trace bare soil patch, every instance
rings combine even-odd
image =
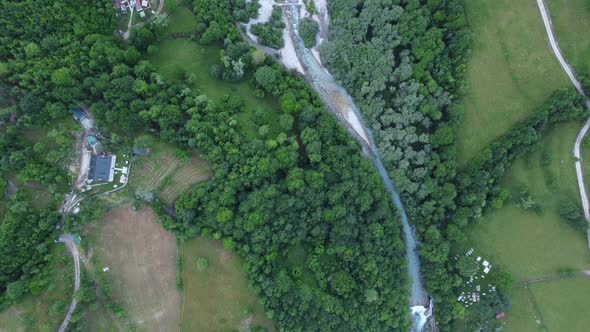
[[[101,232],[97,239],[95,254],[109,267],[109,274],[115,300],[122,304],[132,323],[141,331],[174,331],[178,329],[180,317],[179,306],[180,297],[176,285],[176,270],[175,261],[177,249],[176,240],[172,233],[165,231],[157,222],[157,215],[149,208],[139,212],[133,212],[129,206],[111,211],[100,220]]]

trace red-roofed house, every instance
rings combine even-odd
[[[505,317],[505,313],[503,311],[502,313],[498,313],[496,316],[496,319],[503,319],[501,318]]]
[[[136,10],[140,11],[142,10],[141,1],[142,0],[135,0],[135,6]]]

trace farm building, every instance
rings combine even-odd
[[[90,162],[90,167],[88,175],[88,179],[90,180],[105,181],[112,182],[114,178],[115,165],[116,159],[116,155],[99,155],[97,156],[92,156]]]
[[[136,155],[141,156],[145,156],[149,154],[149,149],[145,148],[139,148],[133,147],[131,153],[132,156]]]
[[[82,122],[83,120],[87,118],[86,113],[80,108],[76,108],[78,109],[71,110],[70,112],[75,120],[78,122]]]
[[[151,3],[147,0],[113,0],[113,7],[117,10],[126,13],[128,9],[129,10],[133,10],[133,9],[137,11],[141,14],[145,15],[146,14],[142,13],[144,8],[151,8]]]
[[[88,136],[87,139],[88,144],[92,147],[95,147],[101,143],[93,136]]]

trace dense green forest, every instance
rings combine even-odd
[[[110,17],[96,13],[106,13],[105,8],[99,5],[83,5],[72,2],[48,2],[42,5],[33,1],[18,2],[1,2],[0,7],[0,123],[0,181],[3,189],[8,180],[19,184],[17,192],[2,201],[8,208],[0,220],[0,308],[4,308],[26,294],[38,295],[47,284],[47,265],[51,258],[50,246],[57,235],[56,227],[60,219],[57,208],[69,186],[69,177],[65,169],[70,159],[74,140],[70,133],[56,121],[48,131],[47,138],[32,142],[24,135],[28,128],[46,125],[53,119],[62,119],[68,115],[68,107],[85,99],[82,87],[82,79],[91,71],[88,56],[91,44],[83,42],[84,37],[97,33],[111,33]],[[46,205],[36,207],[33,189],[46,191],[53,197]]]
[[[456,173],[455,132],[462,115],[462,106],[459,98],[463,83],[462,76],[471,46],[471,35],[466,25],[461,0],[437,1],[358,1],[336,0],[328,3],[331,18],[329,41],[322,49],[322,60],[353,96],[373,133],[385,166],[406,204],[411,222],[416,226],[418,236],[422,243],[420,250],[427,289],[437,300],[437,322],[444,327],[453,317],[449,310],[453,305],[453,287],[459,280],[453,273],[454,268],[447,260],[451,247],[445,237],[441,222],[449,217],[454,209],[457,192],[454,181]]]
[[[11,172],[21,173],[23,163],[45,156],[27,145],[23,138],[23,128],[69,119],[68,109],[86,104],[101,127],[118,134],[122,141],[131,141],[133,133],[153,128],[166,140],[185,148],[196,148],[214,167],[215,177],[177,201],[176,218],[162,217],[163,225],[181,237],[200,235],[222,238],[227,247],[235,249],[245,258],[251,281],[278,328],[294,331],[322,330],[402,330],[408,327],[406,272],[398,216],[370,163],[360,157],[360,148],[323,108],[318,98],[303,80],[285,71],[272,60],[252,56],[252,50],[239,40],[233,21],[247,21],[251,13],[244,1],[195,1],[193,5],[199,21],[196,33],[201,43],[224,43],[220,58],[220,77],[231,81],[250,76],[254,93],[274,96],[278,102],[279,124],[270,123],[264,113],[256,114],[257,136],[246,135],[237,113],[252,112],[238,97],[229,96],[218,104],[192,92],[187,81],[166,81],[144,57],[158,41],[160,26],[152,25],[133,30],[128,45],[113,36],[114,20],[110,3],[83,4],[73,0],[42,2],[3,3],[0,15],[2,79],[8,107],[14,104],[16,121],[10,122],[10,114],[4,116],[1,134],[3,179]],[[2,220],[0,249],[3,253],[0,290],[4,304],[8,304],[39,287],[40,272],[49,260],[46,247],[54,238],[59,217],[54,203],[47,211],[34,212],[24,206],[11,208]],[[63,163],[56,162],[47,166],[47,171],[30,174],[41,183],[54,184],[56,198],[67,190],[68,180]],[[279,134],[270,135],[269,127],[278,125]],[[13,227],[27,219],[29,228]],[[19,255],[11,255],[9,250],[18,250]]]
[[[256,35],[260,44],[272,47],[272,48],[279,49],[283,47],[284,45],[283,37],[282,37],[285,26],[282,20],[282,11],[279,6],[275,5],[272,10],[271,16],[269,18],[267,22],[254,24],[251,28],[251,32]]]
[[[316,36],[319,30],[319,24],[314,20],[308,17],[306,17],[300,20],[299,27],[299,33],[304,43],[305,47],[310,48],[314,47],[316,43]]]
[[[579,97],[572,91],[561,91],[552,96],[532,117],[489,146],[464,169],[458,171],[456,166],[455,135],[463,113],[461,99],[465,89],[463,74],[470,51],[472,37],[465,21],[462,0],[434,1],[356,1],[337,0],[328,2],[331,19],[329,42],[322,47],[322,60],[353,96],[372,131],[388,172],[402,196],[421,243],[420,251],[427,291],[436,299],[437,322],[442,329],[455,330],[454,319],[461,318],[456,306],[456,291],[461,282],[457,267],[449,258],[453,242],[464,238],[461,229],[470,221],[478,219],[485,208],[500,206],[507,193],[499,187],[498,182],[515,157],[534,148],[546,127],[570,119],[579,119],[585,116]],[[499,302],[482,303],[470,310],[482,314],[478,316],[484,321],[490,317],[490,305],[497,309],[508,304],[500,297]]]
[[[194,79],[189,75],[182,80],[165,80],[145,58],[159,42],[163,21],[134,29],[128,44],[113,35],[116,24],[111,2],[45,1],[1,2],[0,8],[0,189],[7,187],[9,178],[43,187],[55,197],[43,208],[34,207],[31,189],[23,184],[0,212],[0,310],[27,294],[38,295],[46,285],[47,266],[60,217],[56,209],[69,187],[68,165],[75,137],[57,123],[70,120],[68,110],[86,104],[102,128],[117,135],[122,142],[132,142],[134,134],[153,129],[163,139],[185,149],[196,149],[213,165],[215,176],[176,201],[174,218],[166,214],[162,206],[154,202],[164,226],[182,238],[200,235],[221,239],[245,259],[247,272],[270,318],[283,330],[380,331],[408,329],[406,263],[398,215],[369,161],[360,157],[360,148],[335,121],[303,79],[283,69],[273,59],[261,56],[242,41],[235,24],[254,17],[259,4],[242,0],[196,0],[187,4],[193,9],[198,21],[194,37],[199,43],[220,46],[219,65],[211,67],[212,76],[230,81],[248,80],[254,95],[272,97],[277,101],[278,123],[272,122],[268,114],[250,108],[238,96],[229,96],[216,103],[190,89]],[[427,289],[436,299],[437,320],[442,330],[456,330],[452,323],[460,314],[454,311],[460,269],[448,259],[452,241],[462,239],[461,227],[478,218],[485,209],[500,207],[507,195],[498,182],[515,158],[537,147],[543,132],[558,123],[587,116],[574,91],[558,91],[528,119],[488,147],[461,170],[456,170],[454,145],[456,124],[461,120],[462,74],[470,46],[470,34],[465,25],[461,1],[358,1],[330,0],[332,42],[322,50],[327,65],[352,93],[373,131],[387,167],[403,197],[422,244],[420,250]],[[32,144],[25,134],[29,128],[55,126],[49,140]],[[506,301],[500,296],[478,304],[482,320]],[[256,135],[246,132],[242,113],[254,114]],[[563,215],[574,224],[579,217],[570,206],[563,206]],[[93,219],[84,213],[69,220],[68,225]]]

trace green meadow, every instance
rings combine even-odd
[[[467,68],[466,77],[468,84],[468,91],[464,100],[465,106],[464,119],[458,133],[458,164],[463,164],[494,139],[500,136],[516,123],[523,120],[554,91],[570,84],[550,50],[535,1],[525,0],[471,0],[465,2],[468,21],[474,33],[474,48]]]

